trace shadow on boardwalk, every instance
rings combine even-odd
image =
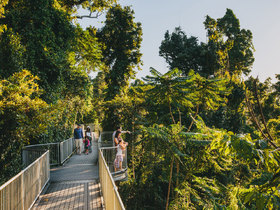
[[[43,193],[34,205],[32,209],[98,209],[102,209],[102,206],[98,181],[99,177],[98,172],[98,167],[97,163],[98,159],[98,147],[96,142],[94,142],[93,147],[93,152],[88,155],[83,154],[81,155],[73,155],[67,163],[60,167],[52,168],[51,171],[50,185],[44,194]]]

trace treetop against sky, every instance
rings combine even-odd
[[[171,2],[167,0],[155,0],[151,1],[145,0],[139,1],[123,0],[118,1],[122,6],[130,5],[135,12],[135,20],[141,22],[143,30],[143,40],[141,50],[143,54],[142,58],[143,62],[142,70],[137,75],[138,79],[150,73],[148,68],[153,67],[165,73],[168,69],[167,64],[163,58],[159,56],[159,47],[166,31],[174,31],[175,27],[179,26],[186,32],[187,36],[196,36],[202,42],[206,42],[207,36],[203,23],[207,14],[213,18],[222,18],[228,8],[232,9],[238,19],[240,20],[241,28],[248,29],[253,32],[253,42],[255,50],[254,54],[255,60],[252,70],[251,75],[255,77],[258,76],[262,82],[268,77],[272,77],[272,81],[276,81],[275,74],[279,74],[280,70],[278,66],[280,42],[279,34],[280,30],[277,20],[280,20],[280,14],[278,11],[280,8],[280,1],[274,0],[267,1],[257,0],[252,0],[244,1],[240,0],[232,1],[216,0],[210,1],[202,0],[194,1],[176,0]],[[83,27],[93,25],[98,27],[102,25],[101,20],[104,20],[105,15],[98,20],[92,19],[82,19],[80,22]]]

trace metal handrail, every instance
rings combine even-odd
[[[103,157],[104,155],[105,160],[110,172],[113,177],[115,181],[119,181],[124,180],[127,178],[127,150],[124,150],[123,153],[122,169],[117,171],[115,171],[114,162],[116,157],[117,149],[115,148],[118,148],[114,146],[114,142],[112,137],[113,131],[105,131],[100,134],[98,141],[99,147],[102,151]]]
[[[22,149],[22,155],[23,165],[26,167],[35,160],[43,153],[48,150],[49,150],[50,164],[51,165],[58,165],[60,164],[59,149],[59,143],[52,143],[48,144],[41,144],[31,145],[27,146]]]
[[[25,209],[29,209],[34,203],[48,182],[50,178],[49,150],[44,153],[40,157],[14,177],[8,181],[0,187],[0,209],[2,210]]]
[[[50,152],[50,166],[62,164],[74,153],[76,149],[74,139],[72,138],[68,138],[70,139],[65,140],[62,142],[51,143],[39,144],[29,145],[24,147],[22,151],[22,153],[23,165],[26,167],[36,159],[43,153],[47,150],[51,151]]]
[[[119,194],[116,186],[112,176],[106,162],[101,149],[99,149],[99,174],[101,186],[101,188],[105,204],[105,208],[111,210],[125,210],[123,203]]]
[[[75,144],[76,145],[74,141],[75,141],[74,138],[70,138],[66,140],[64,140],[64,141],[60,143],[60,164],[63,164],[76,150]]]
[[[49,143],[41,144],[34,144],[25,146],[25,148],[28,148],[36,146],[44,146],[58,144],[58,142],[57,142],[53,143]]]
[[[117,147],[101,147],[100,150],[101,150],[107,165],[112,175],[123,173],[125,173],[127,170],[127,150],[123,150],[122,152],[123,158],[122,165],[122,169],[118,171],[115,171],[114,164],[114,163],[116,156],[117,151]]]
[[[105,132],[101,132],[100,135],[98,139],[98,143],[99,143],[101,147],[110,147],[114,146],[113,138],[112,137],[113,131],[103,131]],[[105,136],[107,137],[104,137]]]

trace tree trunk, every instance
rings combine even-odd
[[[168,209],[169,201],[170,192],[172,177],[173,166],[174,160],[174,154],[172,157],[170,168],[170,173],[169,182],[168,191],[166,205],[166,210]]]
[[[179,115],[179,119],[180,127],[182,126],[181,117],[181,113],[179,108],[177,108],[178,110]]]
[[[176,188],[178,188],[179,184],[179,173],[180,167],[179,162],[176,158]],[[176,198],[178,194],[179,193],[176,193]]]
[[[196,108],[196,112],[189,127],[188,129],[188,133],[190,131],[192,126],[194,122],[194,120],[196,117],[199,111],[199,105],[197,105]]]
[[[77,118],[77,113],[79,112],[76,112],[75,114],[74,123],[73,121],[73,126],[72,133],[74,133],[75,126]]]
[[[268,140],[268,141],[273,147],[278,148],[266,135],[263,131],[260,126],[260,124],[255,115],[253,109],[246,93],[246,89],[245,92],[245,101],[248,109],[250,113],[252,118],[253,118],[253,120],[257,126],[258,130],[262,133],[263,137]]]
[[[254,84],[255,88],[255,96],[257,100],[258,105],[260,112],[262,121],[264,125],[266,131],[268,135],[268,136],[272,142],[271,143],[275,148],[279,148],[273,143],[274,139],[271,135],[267,127],[267,126],[264,116],[261,105],[259,100],[258,93],[257,84],[255,83],[257,83],[256,79]]]
[[[169,99],[168,101],[169,109],[172,121],[173,121],[173,124],[176,124],[174,117],[172,113],[171,105]]]
[[[134,153],[134,146],[135,132],[135,123],[133,123],[132,130],[132,149],[131,153],[132,157],[132,163],[133,177],[135,181],[135,169],[134,160],[135,162]]]

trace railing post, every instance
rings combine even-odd
[[[116,203],[115,198],[115,194],[113,194],[113,203],[114,207],[113,205],[114,209],[115,210],[116,209],[115,205]],[[114,188],[114,187],[114,185],[112,191],[116,190]]]
[[[26,150],[22,150],[22,155],[23,165],[24,169],[27,165],[27,151]]]
[[[59,164],[62,165],[62,158],[63,156],[62,151],[63,153],[62,149],[63,149],[61,145],[62,143],[63,142],[59,143],[58,144],[58,148],[59,160]]]

